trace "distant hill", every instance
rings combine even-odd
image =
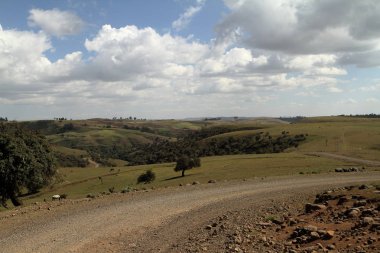
[[[61,166],[88,166],[86,161],[90,160],[108,166],[113,166],[114,158],[126,165],[133,154],[140,150],[145,149],[147,145],[162,141],[169,142],[174,142],[187,136],[197,136],[198,141],[216,139],[223,141],[229,138],[249,138],[254,137],[261,132],[268,133],[275,138],[284,131],[292,135],[308,134],[306,142],[300,143],[297,150],[304,152],[323,151],[361,157],[362,158],[375,159],[379,154],[380,119],[343,116],[331,116],[329,117],[308,117],[272,118],[260,117],[256,118],[244,117],[226,117],[202,119],[172,120],[146,120],[112,119],[66,120],[48,120],[19,122],[24,126],[44,134],[54,148]],[[202,135],[196,134],[202,129]]]
[[[150,144],[159,140],[164,141],[175,141],[179,138],[183,138],[193,132],[203,129],[210,129],[214,128],[223,129],[222,132],[228,132],[257,129],[287,123],[280,120],[271,118],[226,117],[222,117],[217,119],[198,120],[194,119],[182,120],[144,120],[122,119],[103,119],[99,118],[86,120],[68,120],[64,118],[53,120],[28,121],[20,122],[20,124],[29,129],[39,132],[44,135],[54,147],[58,161],[61,166],[74,166],[81,167],[86,166],[88,160],[93,160],[103,165],[112,166],[111,159],[128,159],[128,154],[140,149],[145,145]],[[219,130],[214,134],[220,134]]]

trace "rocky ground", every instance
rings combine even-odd
[[[172,246],[172,251],[185,252],[285,252],[293,253],[300,252],[380,252],[380,190],[377,186],[367,185],[337,188],[327,191],[309,199],[311,203],[301,203],[302,196],[295,196],[281,203],[277,201],[271,205],[265,204],[262,208],[250,209],[250,208],[234,212],[229,212],[209,221],[202,229],[192,232],[186,241]]]
[[[33,252],[54,252],[58,253],[75,252],[111,253],[132,252],[140,253],[145,252],[294,252],[321,252],[334,248],[338,252],[376,252],[380,245],[378,228],[379,218],[379,193],[375,187],[345,188],[334,189],[318,196],[315,201],[315,194],[324,189],[335,187],[372,182],[380,182],[380,174],[376,172],[351,173],[303,175],[225,182],[214,182],[146,191],[128,191],[124,193],[102,194],[79,200],[50,201],[33,204],[29,206],[0,212],[0,252],[24,253]]]

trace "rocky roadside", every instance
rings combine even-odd
[[[172,247],[172,252],[253,252],[268,252],[302,253],[333,252],[354,252],[359,253],[380,252],[380,186],[366,185],[330,189],[311,198],[307,197],[296,196],[281,202],[264,203],[262,207],[253,209],[246,209],[234,212],[229,212],[210,221],[202,229],[192,232],[186,241]],[[308,199],[310,203],[304,202]]]

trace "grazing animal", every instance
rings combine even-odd
[[[59,195],[53,195],[52,197],[52,201],[59,200],[61,200],[61,196]]]

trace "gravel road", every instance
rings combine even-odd
[[[68,200],[58,204],[51,204],[48,208],[46,203],[36,204],[34,208],[30,207],[23,208],[17,211],[9,210],[0,214],[0,252],[8,253],[17,252],[168,252],[170,244],[181,238],[201,224],[217,215],[230,210],[237,210],[244,207],[249,201],[256,201],[259,205],[262,200],[270,198],[274,200],[278,197],[297,194],[303,194],[330,187],[358,183],[380,181],[380,173],[376,172],[366,173],[329,174],[280,177],[265,179],[255,179],[243,181],[235,181],[212,184],[181,187],[175,187],[150,191],[124,194],[116,194],[92,200],[72,201]]]

